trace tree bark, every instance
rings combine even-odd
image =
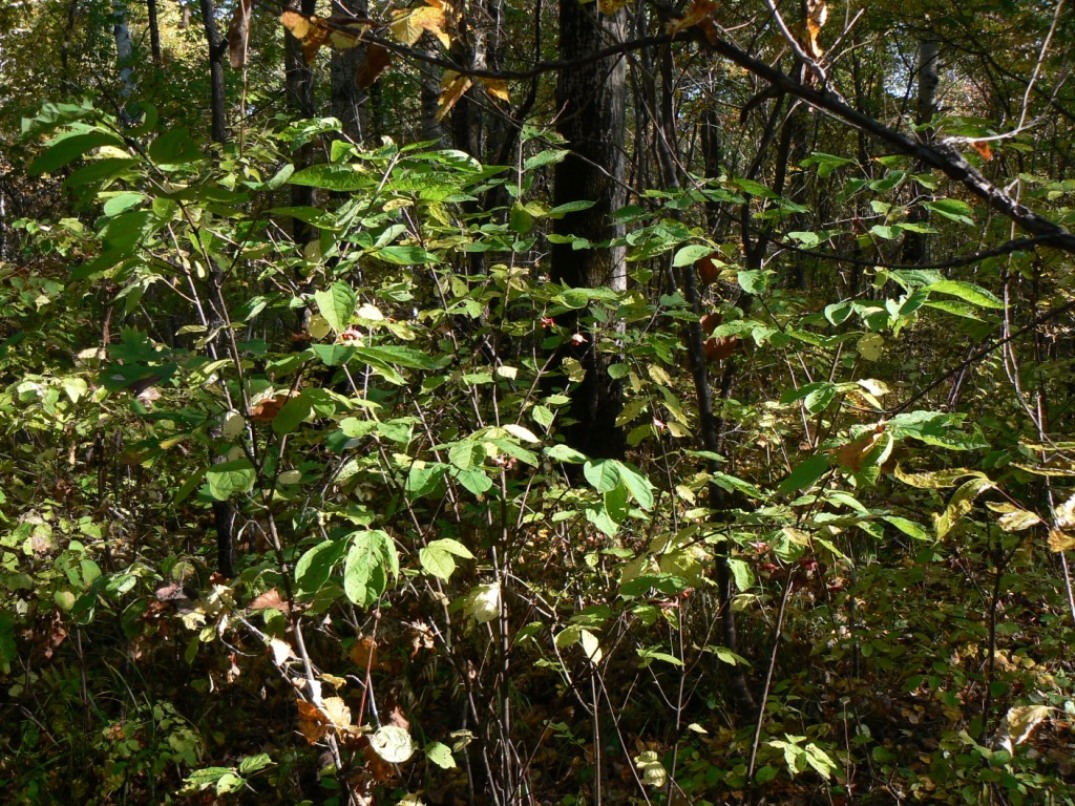
[[[593,201],[593,207],[566,215],[556,223],[555,234],[587,239],[594,246],[576,251],[570,243],[552,245],[552,279],[577,287],[607,287],[617,290],[626,290],[625,248],[604,243],[623,234],[623,228],[612,221],[611,214],[626,203],[625,111],[626,63],[620,54],[561,71],[557,88],[558,130],[572,153],[555,168],[554,204],[558,205],[574,201]],[[620,385],[608,377],[609,356],[598,353],[592,339],[575,351],[587,374],[572,397],[571,414],[576,423],[564,432],[570,444],[588,455],[610,457],[622,455],[625,445],[623,433],[615,422],[622,405]],[[560,57],[575,58],[626,38],[626,14],[623,9],[611,15],[600,14],[597,2],[584,5],[577,0],[559,0]]]
[[[227,143],[225,78],[224,71],[224,59],[228,45],[220,34],[215,15],[216,11],[214,0],[199,0],[208,47],[210,71],[210,90],[211,136],[213,141],[220,144]]]
[[[151,52],[154,65],[158,67],[162,66],[163,62],[159,25],[157,4],[157,0],[147,0],[147,6],[148,24],[151,47]]]
[[[360,46],[343,50],[333,48],[331,60],[331,85],[330,104],[333,115],[341,121],[344,134],[354,142],[360,143],[368,137],[367,111],[368,93],[357,86],[355,81],[357,72],[365,60],[367,50],[365,46]],[[333,7],[334,12],[365,18],[368,12],[366,0],[335,0]]]
[[[302,43],[288,31],[285,35],[285,87],[289,104],[303,117],[309,118],[315,114],[313,95],[313,73],[305,58]],[[313,188],[297,185],[291,185],[291,202],[293,206],[312,206],[314,198]],[[310,238],[310,227],[295,217],[292,227],[292,238],[301,247]],[[296,151],[294,159],[296,169],[301,169],[311,164],[313,155],[312,144],[306,144]],[[297,9],[306,16],[314,14],[317,0],[301,0]],[[288,8],[295,10],[296,3],[288,2]]]
[[[916,121],[919,126],[929,124],[936,112],[936,93],[939,81],[939,45],[937,41],[925,38],[919,43],[916,69],[917,83]],[[902,254],[903,262],[911,264],[924,264],[929,262],[928,234],[907,231],[904,238]],[[922,205],[915,205],[911,210],[907,221],[924,225],[929,219],[929,212]],[[928,141],[932,138],[932,130],[923,129],[919,136]],[[916,184],[919,193],[928,194],[928,189]],[[925,170],[925,166],[920,164],[920,168]]]

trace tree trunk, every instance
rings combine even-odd
[[[161,67],[163,63],[158,16],[157,0],[147,0],[147,5],[148,25],[150,38],[152,59],[155,66]]]
[[[342,50],[333,48],[331,60],[331,98],[330,103],[333,115],[341,121],[344,134],[354,142],[360,143],[368,137],[366,107],[368,100],[368,93],[356,85],[356,74],[365,60],[367,48],[363,46]],[[333,7],[334,12],[365,18],[368,12],[366,0],[335,0]]]
[[[917,87],[916,122],[921,126],[929,123],[937,111],[936,100],[936,93],[939,81],[939,45],[937,41],[926,39],[919,43],[916,71]],[[927,234],[907,231],[905,235],[902,253],[904,263],[917,264],[926,264],[930,260]],[[929,212],[920,205],[915,205],[911,210],[907,221],[924,225],[929,219]],[[919,136],[929,140],[932,136],[932,129],[921,130]],[[928,194],[929,190],[918,184],[914,185],[919,193]]]
[[[220,144],[227,143],[225,80],[224,69],[224,59],[228,45],[220,34],[215,15],[216,11],[214,0],[199,0],[208,47],[210,70],[210,90],[211,136],[213,141]]]
[[[313,95],[313,73],[305,58],[301,41],[297,39],[288,31],[285,35],[285,87],[289,104],[303,117],[309,118],[315,114]],[[313,188],[297,185],[291,185],[291,202],[293,206],[312,206],[314,198]],[[297,245],[303,246],[310,237],[310,227],[295,217],[292,227],[292,237]],[[311,164],[313,155],[312,144],[306,144],[297,150],[294,159],[296,169],[301,169]],[[317,0],[301,0],[298,9],[301,13],[308,16],[314,13]],[[288,2],[288,8],[294,9],[296,3]]]
[[[625,248],[617,246],[595,246],[623,234],[622,227],[612,223],[611,213],[624,206],[626,161],[624,148],[625,126],[626,63],[620,55],[561,70],[557,89],[558,129],[572,153],[555,168],[554,204],[585,200],[595,202],[589,209],[568,214],[556,223],[555,234],[587,239],[594,247],[576,251],[570,243],[552,245],[552,279],[577,287],[604,287],[626,290]],[[591,338],[575,355],[586,370],[585,379],[574,392],[571,412],[576,424],[564,433],[572,446],[592,456],[621,456],[625,438],[615,422],[621,407],[621,387],[608,376],[609,356],[598,353]],[[599,14],[597,2],[584,5],[577,0],[559,0],[560,57],[573,59],[624,39],[626,32],[626,13],[622,10],[611,15]]]
[[[124,123],[130,123],[130,115],[127,109],[127,105],[134,93],[135,88],[132,68],[133,58],[133,45],[128,24],[126,3],[121,0],[113,0],[112,5],[113,34],[116,45],[118,78],[120,82],[120,116]]]

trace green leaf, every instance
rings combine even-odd
[[[272,429],[278,436],[293,432],[310,414],[313,407],[310,399],[305,391],[289,399],[277,414],[272,423]]]
[[[370,186],[375,181],[369,175],[350,165],[334,164],[320,164],[307,167],[293,174],[288,180],[290,184],[317,188],[340,192],[351,192],[361,190]]]
[[[453,467],[451,474],[453,478],[474,495],[482,495],[493,487],[493,481],[482,471],[477,469],[467,470],[461,470]]]
[[[617,461],[617,469],[620,480],[638,504],[644,509],[649,510],[653,508],[654,504],[653,486],[649,479],[625,464]]]
[[[181,127],[169,128],[169,129],[154,140],[148,150],[149,158],[159,165],[189,163],[202,158],[202,153],[195,139],[187,129]]]
[[[348,548],[348,540],[325,540],[304,553],[297,562],[295,568],[295,576],[298,592],[307,597],[319,591],[329,579],[337,563],[342,559]]]
[[[583,470],[584,476],[594,489],[602,493],[609,492],[619,486],[621,478],[619,468],[619,464],[616,460],[606,459],[586,461]]]
[[[28,171],[31,176],[37,176],[46,173],[52,173],[90,151],[103,146],[124,147],[124,141],[115,134],[102,131],[93,131],[85,133],[63,134],[51,140],[45,152],[32,162]]]
[[[829,457],[825,454],[815,454],[798,465],[780,484],[778,488],[781,493],[789,493],[804,489],[810,486],[825,474],[829,467]]]
[[[563,444],[558,444],[545,448],[544,452],[551,460],[569,464],[579,464],[587,461],[587,457],[580,452]]]
[[[947,219],[968,225],[973,226],[975,222],[972,217],[973,210],[967,203],[954,199],[942,199],[932,202],[926,202],[922,205],[927,209]]]
[[[561,162],[571,153],[567,150],[546,150],[535,155],[527,159],[524,163],[524,170],[530,170]]]
[[[210,495],[216,499],[222,501],[226,500],[234,494],[248,492],[253,489],[256,478],[256,470],[247,458],[214,465],[205,471]]]
[[[265,753],[261,753],[256,755],[243,758],[239,766],[239,772],[245,775],[248,775],[259,771],[273,765],[273,763],[269,755]]]
[[[989,291],[974,284],[962,281],[948,280],[943,280],[927,286],[926,290],[932,293],[939,293],[957,297],[972,305],[985,308],[998,309],[1004,309],[1004,303]]]
[[[905,518],[897,516],[888,515],[883,517],[883,520],[894,526],[902,532],[915,540],[932,540],[931,535],[922,527],[918,524]]]
[[[474,468],[480,468],[484,463],[487,456],[487,452],[482,443],[475,440],[468,440],[454,444],[449,450],[449,462],[460,470],[470,470]]]
[[[371,254],[385,262],[397,265],[420,265],[439,262],[437,256],[418,246],[386,246],[375,251]]]
[[[350,324],[357,302],[356,294],[350,286],[341,282],[336,282],[328,290],[316,292],[313,296],[321,314],[328,323],[337,334],[342,333]]]
[[[712,254],[714,250],[712,246],[706,245],[689,245],[681,248],[674,254],[672,265],[676,267],[691,266],[697,261]]]
[[[742,270],[737,273],[737,281],[741,288],[747,293],[755,296],[761,294],[766,290],[768,282],[768,277],[767,273],[761,270]]]
[[[355,532],[351,537],[351,546],[348,552],[344,568],[344,592],[351,602],[361,607],[371,607],[387,589],[390,572],[398,571],[398,560],[393,540],[385,532],[378,530]]]
[[[431,742],[425,746],[424,751],[427,758],[435,765],[443,769],[453,769],[457,766],[449,747],[439,742]]]

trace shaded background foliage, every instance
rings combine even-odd
[[[1070,638],[1075,611],[1066,557],[1073,544],[1071,210],[1070,8],[983,0],[954,7],[769,3],[428,3],[405,9],[367,4],[49,0],[0,8],[0,467],[0,671],[5,692],[0,778],[14,801],[456,803],[1071,802]]]

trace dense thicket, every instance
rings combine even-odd
[[[39,0],[0,7],[0,709],[0,783],[11,802],[540,803],[1072,803],[1074,599],[1066,554],[1075,546],[1073,131],[1075,92],[1068,83],[1075,18],[1067,5],[978,0],[942,8],[932,3],[729,2],[430,0],[407,7],[377,2]]]

